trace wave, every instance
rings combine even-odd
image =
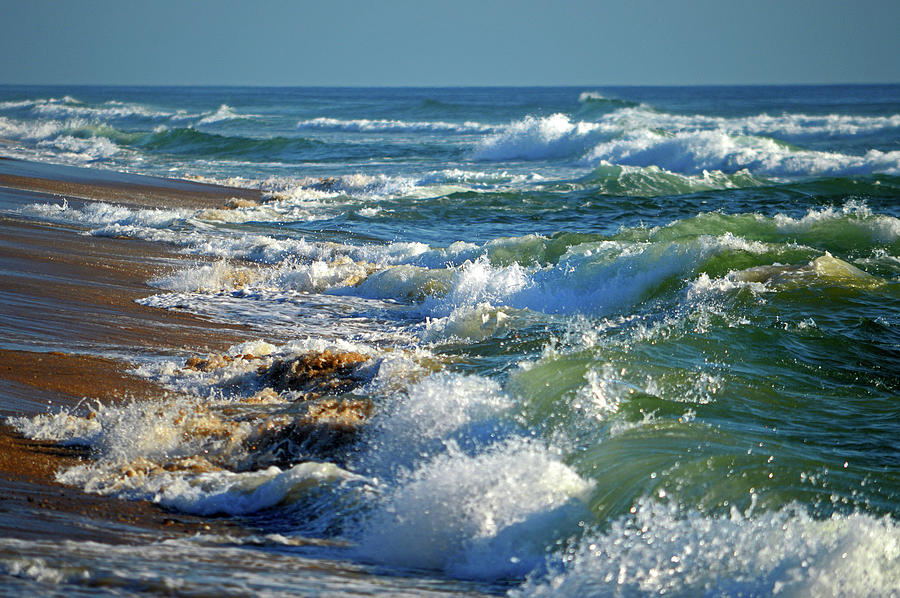
[[[270,193],[274,199],[293,201],[317,200],[347,196],[370,199],[410,193],[418,184],[415,178],[402,176],[372,175],[357,173],[337,176],[296,178],[290,177],[272,177],[266,180],[242,181],[240,186],[256,188]]]
[[[278,160],[295,158],[311,149],[323,146],[323,142],[302,138],[273,137],[263,139],[221,135],[203,132],[192,128],[179,128],[143,135],[132,143],[142,149],[169,153],[215,157],[264,160]]]
[[[579,107],[576,113],[579,118],[595,118],[602,117],[620,109],[641,107],[645,110],[652,110],[647,106],[637,101],[607,97],[596,91],[585,91],[580,94],[578,99]]]
[[[239,114],[233,111],[235,110],[226,104],[221,104],[218,109],[203,114],[201,119],[195,124],[202,125],[206,125],[231,120],[239,120],[255,118],[258,116],[257,115],[247,114]]]
[[[40,141],[36,147],[44,149],[50,148],[56,152],[62,152],[66,156],[80,162],[89,162],[106,160],[120,153],[121,149],[117,144],[105,137],[96,137],[82,138],[68,135],[64,135],[48,140]]]
[[[894,595],[900,581],[900,568],[893,553],[900,542],[900,530],[894,520],[860,513],[815,520],[800,507],[789,507],[775,512],[746,515],[733,509],[732,514],[715,517],[689,512],[680,512],[673,506],[643,501],[635,515],[615,522],[608,530],[591,534],[568,553],[556,555],[550,562],[551,572],[548,576],[536,575],[522,587],[510,592],[514,597],[592,597],[657,594],[662,587],[668,596],[754,595],[885,597]]]
[[[80,100],[68,95],[58,98],[45,98],[5,101],[0,103],[0,110],[22,108],[49,105],[69,105],[71,106],[83,104]]]
[[[859,289],[870,290],[877,289],[886,284],[885,280],[867,273],[844,261],[836,258],[827,252],[822,256],[804,264],[756,266],[742,270],[734,270],[724,277],[713,280],[705,273],[692,283],[688,291],[688,299],[696,299],[710,293],[730,292],[740,288],[749,288],[755,293],[777,290],[806,288],[825,285],[847,289]]]
[[[30,107],[35,105],[39,100],[14,100],[12,101],[6,101],[0,102],[0,110],[8,110],[20,108]]]
[[[296,126],[300,129],[354,132],[412,133],[425,132],[441,132],[463,134],[478,134],[491,132],[496,130],[496,126],[474,122],[454,123],[438,121],[430,121],[412,122],[396,120],[370,119],[357,119],[345,120],[323,117],[299,121]]]
[[[895,174],[900,172],[900,152],[872,149],[862,156],[833,152],[806,150],[775,138],[793,139],[814,138],[823,134],[845,136],[887,131],[900,127],[900,115],[884,117],[786,115],[782,117],[759,116],[731,119],[698,115],[677,115],[652,112],[645,109],[625,108],[594,120],[573,120],[570,116],[560,113],[545,117],[526,117],[483,139],[472,152],[472,159],[486,161],[530,160],[568,160],[593,165],[603,162],[642,167],[655,166],[676,173],[693,174],[711,171],[735,173],[745,169],[757,176],[792,176],[850,175],[880,173]]]
[[[62,121],[57,120],[37,121],[21,121],[0,116],[0,136],[11,140],[32,142],[37,151],[37,156],[33,150],[24,152],[23,159],[61,159],[79,164],[105,160],[118,155],[123,149],[119,144],[126,144],[140,137],[140,135],[127,134],[106,125],[97,125],[88,120],[79,118]]]
[[[168,129],[160,126],[154,132],[126,132],[104,124],[93,124],[88,121],[77,119],[63,122],[57,121],[21,126],[5,123],[0,116],[0,134],[8,131],[22,138],[41,139],[45,147],[53,146],[65,150],[84,144],[102,144],[112,148],[112,144],[146,151],[195,156],[266,160],[290,159],[311,149],[323,146],[322,142],[301,138],[276,137],[268,138],[251,138],[239,136],[230,136],[204,132],[191,128]]]
[[[0,116],[0,136],[10,139],[21,140],[40,140],[58,135],[63,131],[90,126],[87,120],[76,120],[65,122],[53,120],[47,121],[23,121]]]
[[[552,248],[546,239],[535,238],[510,241],[523,245],[524,253],[518,257],[525,263],[493,264],[486,255],[456,267],[441,269],[429,269],[405,265],[392,267],[373,274],[351,291],[358,296],[405,301],[421,301],[420,310],[430,318],[468,318],[470,312],[484,306],[526,309],[546,314],[573,314],[604,315],[630,309],[654,296],[672,282],[691,277],[700,263],[722,251],[730,250],[736,244],[729,237],[702,239],[686,242],[634,243],[606,240]],[[552,265],[541,265],[533,262],[535,249],[529,241],[534,241],[547,252],[562,253]],[[752,244],[745,247],[752,251]]]
[[[264,235],[246,235],[230,240],[223,237],[204,238],[195,228],[209,222],[260,220],[290,222],[322,220],[359,204],[350,199],[332,202],[339,194],[332,190],[316,199],[312,195],[290,196],[238,210],[136,210],[99,203],[77,208],[65,206],[35,206],[29,210],[42,218],[90,227],[96,235],[127,236],[173,243],[196,253],[224,259],[242,259],[280,266],[266,275],[250,277],[283,290],[329,291],[346,295],[419,304],[419,310],[430,317],[444,317],[483,305],[530,310],[547,314],[574,313],[601,315],[630,309],[705,273],[714,278],[751,267],[810,262],[827,251],[838,256],[867,255],[880,251],[896,254],[900,240],[900,218],[875,213],[862,202],[850,201],[841,207],[814,208],[799,216],[708,212],[663,226],[626,228],[612,235],[563,233],[550,236],[532,235],[496,239],[481,245],[458,242],[444,248],[431,248],[422,243],[357,244],[315,243],[297,239],[277,239]],[[213,268],[215,276],[200,273],[185,280],[195,281],[208,275],[214,286],[232,275]],[[393,182],[362,178],[354,183],[366,186]]]
[[[578,100],[579,103],[596,103],[627,107],[631,107],[641,105],[637,102],[633,101],[607,97],[596,91],[585,91],[580,94]]]
[[[491,579],[524,575],[541,565],[546,547],[578,530],[579,521],[591,515],[584,504],[592,486],[539,443],[509,442],[475,456],[469,456],[453,450],[419,466],[414,473],[400,483],[368,519],[358,550],[362,557],[381,563],[443,571],[457,577]],[[446,403],[445,397],[434,397],[437,403]]]
[[[143,104],[111,100],[92,105],[68,96],[60,98],[34,99],[14,101],[0,102],[0,111],[15,111],[21,115],[26,108],[31,117],[62,119],[80,118],[90,120],[96,123],[111,120],[120,120],[133,119],[157,121],[169,119],[174,120],[196,118],[198,114],[190,114],[182,110],[172,111],[156,109]]]
[[[142,119],[155,120],[162,120],[171,118],[177,114],[170,112],[154,110],[139,104],[124,103],[115,101],[111,101],[97,106],[92,106],[83,104],[53,103],[38,103],[32,107],[32,112],[44,117],[59,118],[67,118],[78,117],[99,120],[119,120],[137,117]]]
[[[680,114],[655,111],[645,107],[635,107],[620,110],[606,117],[607,121],[619,123],[622,130],[641,129],[662,129],[673,131],[721,130],[733,135],[758,135],[778,137],[787,140],[804,140],[815,137],[838,138],[889,132],[900,128],[900,114],[872,116],[838,114],[812,115],[800,113],[775,115],[763,114],[735,117],[724,117],[699,114]]]
[[[679,132],[674,134],[642,129],[596,145],[582,158],[585,164],[596,164],[604,161],[635,166],[657,166],[671,171],[691,174],[714,170],[730,173],[746,170],[756,175],[790,177],[833,175],[863,175],[877,173],[900,174],[900,151],[883,152],[874,149],[861,156],[799,149],[773,139],[756,137],[734,136],[722,131]]]
[[[576,182],[604,194],[649,197],[695,193],[702,191],[754,187],[770,184],[770,180],[751,174],[747,169],[730,174],[719,171],[704,171],[698,175],[687,175],[669,171],[655,166],[638,167],[614,164],[601,160],[600,164],[590,173]]]
[[[754,213],[725,214],[717,212],[707,212],[694,217],[681,219],[660,227],[625,229],[616,234],[613,238],[635,242],[665,242],[694,237],[731,235],[754,242],[782,245],[787,248],[814,249],[822,252],[827,251],[837,254],[848,254],[893,248],[900,240],[900,219],[890,215],[874,213],[863,201],[850,200],[840,207],[834,206],[811,208],[804,214],[798,217],[780,213],[770,216]]]
[[[68,96],[61,98],[40,99],[0,102],[0,111],[22,110],[27,108],[31,117],[59,119],[83,119],[97,125],[109,121],[121,121],[130,120],[163,122],[170,121],[174,122],[195,121],[195,125],[208,125],[224,121],[258,118],[256,114],[240,114],[227,104],[220,105],[217,109],[204,112],[192,113],[182,109],[176,110],[162,110],[138,103],[111,100],[96,104],[89,104]]]
[[[415,198],[431,198],[474,189],[494,189],[499,186],[527,184],[538,178],[530,174],[516,174],[505,171],[488,171],[466,170],[451,168],[427,172],[417,176],[408,176],[379,174],[375,175],[360,173],[333,176],[305,177],[274,176],[264,179],[255,179],[240,177],[217,178],[213,177],[192,177],[193,180],[220,185],[259,189],[275,200],[304,201],[344,197],[360,199],[381,199],[393,196],[401,196]],[[364,210],[380,212],[381,206],[367,206]],[[348,206],[349,211],[355,206]]]
[[[504,130],[482,140],[473,153],[474,159],[490,161],[563,159],[582,155],[597,143],[615,133],[616,129],[599,123],[582,121],[574,122],[566,114],[558,113],[547,117],[528,117],[507,126]]]
[[[593,316],[626,313],[676,290],[688,288],[684,283],[705,274],[716,278],[734,270],[783,264],[800,264],[793,270],[801,271],[809,261],[809,284],[860,286],[852,281],[865,279],[876,286],[884,280],[869,277],[846,262],[832,259],[829,252],[844,256],[882,251],[896,252],[900,241],[900,219],[871,212],[863,203],[849,202],[842,208],[811,209],[803,216],[709,213],[676,221],[665,227],[626,229],[614,235],[560,234],[550,238],[537,235],[495,240],[480,247],[462,244],[450,250],[425,252],[406,258],[406,263],[378,271],[344,293],[365,297],[417,303],[426,317],[460,319],[459,325],[441,324],[444,329],[466,329],[473,310],[482,312],[484,307],[522,309],[545,314],[582,314]]]

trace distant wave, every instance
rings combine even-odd
[[[107,102],[99,106],[92,106],[83,104],[49,103],[38,103],[32,106],[31,110],[42,116],[57,118],[81,117],[105,120],[112,119],[122,119],[136,117],[155,120],[167,119],[173,117],[175,113],[153,110],[139,104],[116,102]]]
[[[234,111],[234,109],[226,104],[221,104],[219,108],[215,110],[204,114],[202,118],[196,123],[199,125],[211,124],[227,120],[248,119],[257,117],[257,115],[249,114],[239,114]]]
[[[200,131],[189,127],[167,128],[162,126],[151,132],[126,132],[105,124],[97,124],[88,120],[79,118],[62,121],[18,121],[0,116],[0,137],[36,142],[39,148],[60,150],[69,154],[83,154],[82,158],[88,160],[104,159],[113,155],[123,146],[144,151],[211,157],[265,160],[279,160],[297,157],[298,153],[326,145],[322,142],[298,137],[251,138],[239,136],[229,136]]]
[[[173,111],[161,110],[137,103],[112,100],[93,105],[66,96],[62,98],[35,99],[0,102],[0,111],[21,111],[26,110],[32,115],[48,118],[59,119],[84,118],[100,122],[115,120],[137,119],[141,120],[164,121],[168,120],[181,122],[195,120],[197,125],[206,125],[228,120],[257,118],[257,114],[239,114],[228,104],[221,104],[217,109],[204,112],[192,113],[182,110]]]
[[[70,96],[65,96],[61,98],[42,98],[14,101],[0,102],[0,111],[10,112],[15,111],[21,115],[25,110],[32,116],[60,119],[73,118],[81,118],[97,120],[116,120],[132,118],[159,120],[189,116],[182,112],[174,112],[153,109],[141,104],[111,100],[95,105],[91,105],[78,100]]]
[[[436,121],[430,121],[410,122],[397,120],[367,119],[355,119],[345,120],[323,117],[297,122],[297,128],[311,130],[326,130],[356,132],[390,132],[394,133],[415,132],[442,132],[464,134],[490,133],[496,130],[496,126],[473,122],[455,123]]]
[[[623,107],[630,107],[639,106],[640,103],[636,101],[613,98],[609,98],[596,91],[584,91],[579,96],[578,102],[582,104],[598,104],[606,106]]]
[[[785,115],[781,117],[756,116],[728,119],[703,116],[683,116],[626,108],[594,121],[574,121],[568,116],[560,113],[545,117],[529,117],[510,124],[504,130],[483,139],[473,152],[473,159],[487,161],[522,160],[566,160],[595,165],[605,162],[642,167],[654,166],[678,173],[695,174],[710,170],[735,173],[744,169],[761,176],[793,176],[882,173],[900,174],[900,152],[872,150],[861,156],[802,149],[770,137],[759,135],[812,136],[824,133],[851,135],[900,127],[900,115],[882,117]]]
[[[159,131],[134,140],[133,144],[147,150],[182,154],[229,158],[275,160],[283,158],[293,153],[324,145],[320,142],[303,138],[274,137],[260,139],[207,133],[190,128],[178,128],[178,129]]]
[[[32,107],[42,105],[78,105],[83,103],[71,96],[67,95],[60,98],[44,98],[8,101],[0,102],[0,110],[6,110],[11,109]]]
[[[820,115],[792,114],[770,115],[765,113],[738,117],[723,117],[698,114],[686,115],[654,111],[643,107],[621,109],[599,121],[609,124],[618,124],[624,131],[639,128],[659,128],[673,131],[690,130],[721,130],[731,134],[744,135],[766,135],[788,140],[802,140],[814,137],[851,137],[900,129],[900,113],[886,116],[867,116],[834,114]]]
[[[878,150],[870,150],[862,156],[800,149],[770,138],[731,135],[721,130],[682,132],[671,134],[648,130],[641,130],[595,145],[583,159],[586,164],[596,164],[604,161],[635,166],[656,166],[675,172],[692,174],[712,170],[730,173],[747,170],[756,175],[771,176],[788,176],[849,175],[878,173],[900,174],[900,151],[883,152]]]
[[[558,113],[547,117],[529,117],[509,125],[503,131],[483,140],[475,151],[474,158],[480,160],[512,160],[517,159],[534,160],[570,158],[582,155],[594,145],[618,129],[598,123],[581,121],[574,122],[565,114]]]

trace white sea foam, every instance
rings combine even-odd
[[[196,123],[199,125],[206,125],[228,120],[252,118],[254,115],[236,113],[233,108],[226,104],[222,104],[215,110],[204,114],[202,118]]]
[[[32,111],[42,116],[57,118],[64,118],[79,117],[93,121],[113,119],[123,119],[136,117],[156,120],[170,118],[175,113],[164,111],[154,110],[142,105],[112,101],[96,106],[80,104],[57,103],[53,102],[37,103],[33,106]]]
[[[530,309],[546,313],[584,313],[601,314],[633,304],[670,277],[690,270],[702,252],[709,251],[701,246],[682,246],[675,244],[623,244],[611,241],[593,245],[585,244],[572,249],[556,264],[545,267],[524,267],[518,264],[495,268],[482,258],[456,269],[449,291],[441,296],[426,299],[424,308],[431,316],[446,316],[459,309],[469,310],[480,304]]]
[[[81,166],[92,162],[108,160],[113,157],[126,158],[136,154],[123,154],[123,148],[116,144],[114,140],[108,136],[102,126],[96,125],[82,118],[76,118],[65,120],[50,120],[22,121],[0,116],[0,137],[22,143],[9,148],[14,156],[28,160],[61,162]]]
[[[503,171],[466,170],[454,168],[433,171],[424,175],[417,180],[416,185],[425,185],[464,184],[468,188],[494,188],[500,185],[513,185],[544,180],[538,173],[530,173],[526,174]]]
[[[634,306],[673,278],[689,276],[701,262],[721,252],[765,253],[773,249],[769,244],[745,239],[727,232],[718,236],[703,236],[691,241],[664,241],[637,243],[611,240],[577,244],[569,248],[555,263],[545,264],[543,255],[547,240],[535,235],[510,239],[499,239],[481,246],[465,245],[440,252],[425,252],[416,258],[416,262],[430,264],[431,268],[407,264],[387,268],[374,273],[356,287],[340,292],[365,297],[420,302],[420,311],[429,318],[451,318],[443,321],[430,320],[427,326],[429,335],[462,333],[464,338],[502,329],[510,313],[497,313],[497,308],[529,309],[547,314],[564,313],[608,314]],[[439,267],[459,260],[459,266]]]
[[[403,176],[371,175],[360,173],[355,173],[329,177],[270,177],[266,179],[245,179],[241,178],[215,179],[205,178],[200,180],[216,184],[258,189],[268,193],[274,198],[283,201],[296,201],[305,202],[346,197],[356,199],[378,199],[393,196],[405,195],[416,188],[419,184],[415,178]]]
[[[359,457],[360,466],[373,478],[373,490],[382,496],[372,513],[364,518],[357,551],[362,558],[386,564],[442,570],[455,576],[492,579],[527,573],[543,561],[546,546],[573,533],[588,514],[586,504],[593,485],[564,464],[554,451],[539,441],[517,438],[509,411],[515,405],[493,380],[476,376],[442,373],[429,376],[402,391],[388,394],[374,418],[366,438],[366,449]],[[381,372],[373,383],[377,389],[385,384]]]
[[[730,293],[740,289],[748,289],[755,294],[764,293],[772,290],[762,281],[754,280],[742,280],[733,273],[723,277],[711,278],[707,273],[703,273],[692,282],[688,288],[686,296],[689,301],[695,301],[701,298],[719,294]]]
[[[427,319],[423,337],[426,341],[436,341],[450,339],[463,339],[469,341],[482,340],[509,330],[525,326],[535,318],[529,318],[527,312],[504,307],[496,308],[487,303],[482,303],[468,309],[457,309],[448,317]]]
[[[455,316],[468,320],[476,306],[526,308],[546,313],[581,313],[604,314],[636,304],[673,276],[689,276],[697,262],[725,250],[758,254],[771,250],[767,244],[748,240],[726,233],[716,237],[702,237],[688,244],[680,242],[630,243],[610,241],[572,246],[555,264],[543,265],[542,250],[546,241],[538,237],[491,241],[482,247],[471,244],[454,245],[445,250],[433,250],[423,243],[394,243],[386,245],[345,245],[259,235],[234,236],[215,233],[194,221],[189,210],[136,210],[95,202],[79,209],[58,205],[39,205],[28,209],[46,218],[96,226],[92,234],[133,237],[177,243],[190,253],[226,259],[241,259],[277,266],[264,272],[208,264],[159,280],[161,287],[180,292],[257,288],[311,292],[333,291],[366,298],[421,302],[421,311],[429,317],[446,317],[461,309]],[[896,240],[900,226],[895,218],[865,216],[855,208],[847,207],[838,214],[853,214],[880,239]],[[787,217],[775,218],[780,228],[807,227],[833,214],[825,210],[796,221]],[[505,265],[502,256],[508,254],[512,262]]]
[[[900,152],[871,150],[862,156],[794,148],[763,135],[792,139],[825,134],[837,136],[864,134],[900,127],[900,114],[887,117],[876,117],[787,115],[782,117],[757,116],[729,119],[696,115],[675,115],[631,107],[621,109],[593,121],[573,121],[568,115],[556,114],[546,117],[527,117],[482,140],[472,156],[481,161],[570,159],[593,165],[603,162],[636,166],[657,166],[672,172],[693,174],[708,171],[736,172],[745,169],[755,174],[777,176],[827,175],[883,173],[896,174],[900,171]]]
[[[37,145],[40,148],[50,148],[63,152],[70,157],[87,162],[97,160],[105,160],[119,153],[121,148],[108,138],[104,137],[96,137],[80,138],[66,135],[40,141]]]
[[[7,419],[8,423],[26,437],[36,440],[78,444],[89,444],[102,430],[102,426],[98,421],[73,415],[67,408],[53,413],[41,414],[34,417],[12,417]]]
[[[13,418],[9,422],[28,437],[89,446],[97,461],[59,472],[59,481],[81,487],[90,492],[153,501],[167,507],[197,514],[244,514],[305,498],[309,492],[360,478],[330,463],[306,462],[283,469],[274,466],[254,471],[230,471],[220,466],[234,467],[253,457],[247,441],[291,422],[291,416],[273,416],[264,410],[253,417],[253,410],[246,410],[242,417],[234,418],[223,407],[241,405],[242,395],[226,396],[220,389],[242,385],[248,396],[259,389],[259,367],[270,365],[276,352],[284,357],[294,354],[301,344],[279,348],[258,340],[233,347],[221,361],[222,367],[203,372],[174,362],[147,364],[136,372],[177,390],[179,394],[162,396],[156,400],[93,403],[76,415],[67,411],[30,418]],[[268,406],[279,402],[270,400]]]
[[[4,574],[16,578],[33,580],[41,584],[52,585],[59,584],[69,580],[75,582],[88,578],[90,574],[85,570],[78,570],[71,567],[56,567],[48,564],[44,558],[30,558],[26,557],[4,560],[0,566]]]
[[[584,158],[585,164],[596,164],[604,161],[635,166],[657,166],[674,172],[697,173],[707,170],[730,172],[748,170],[753,173],[771,176],[849,175],[879,172],[891,174],[900,173],[900,151],[886,152],[871,150],[861,157],[837,153],[795,149],[768,138],[734,136],[722,131],[702,131],[665,134],[649,130],[641,130],[595,145]]]
[[[462,134],[471,134],[488,133],[494,131],[496,126],[474,122],[453,123],[438,121],[410,121],[375,119],[352,119],[346,120],[324,117],[315,118],[297,122],[297,128],[311,130],[329,130],[355,132],[417,133],[422,132],[442,132]]]
[[[390,395],[380,406],[367,442],[369,448],[361,460],[361,467],[379,476],[390,475],[399,468],[410,468],[418,461],[447,450],[448,446],[467,445],[473,443],[489,444],[497,429],[497,418],[513,406],[511,399],[503,394],[495,381],[482,377],[435,373],[401,392]],[[391,383],[380,375],[373,383],[376,388]]]
[[[617,124],[623,131],[631,129],[662,129],[673,132],[684,131],[719,130],[731,135],[759,135],[776,137],[787,140],[799,140],[819,136],[843,137],[886,132],[900,127],[900,114],[881,116],[843,115],[839,114],[815,115],[785,113],[780,115],[761,114],[736,117],[721,117],[698,114],[687,115],[651,110],[644,107],[627,107],[606,116],[604,122]]]
[[[205,263],[190,268],[182,269],[154,279],[151,283],[155,286],[169,290],[185,292],[210,292],[237,288],[251,282],[260,277],[259,271],[236,267],[224,260],[214,263]]]
[[[441,570],[458,577],[492,579],[523,575],[531,571],[543,561],[547,546],[576,532],[580,521],[589,516],[586,505],[592,486],[539,444],[522,441],[510,441],[473,456],[454,449],[423,464],[388,493],[383,502],[366,521],[358,551],[363,558],[392,565]]]
[[[535,160],[569,158],[582,155],[609,133],[609,129],[598,123],[580,121],[574,122],[566,115],[559,113],[546,117],[528,117],[507,126],[505,130],[484,139],[474,151],[474,158],[478,160],[491,160],[496,161],[522,159]]]
[[[759,176],[755,176],[745,169],[729,174],[718,171],[703,170],[696,174],[684,174],[670,171],[654,165],[641,167],[610,163],[602,159],[588,175],[578,180],[587,187],[595,187],[606,193],[653,197],[657,196],[684,193],[694,193],[699,191],[750,187],[768,184],[768,180]]]
[[[429,295],[445,293],[450,287],[453,271],[448,269],[430,269],[417,266],[405,265],[401,265],[385,269],[367,278],[353,293],[363,297],[383,299],[421,300]]]
[[[277,273],[274,282],[280,288],[288,288],[301,291],[312,292],[321,292],[331,289],[355,286],[361,281],[366,279],[376,266],[352,261],[348,258],[327,262],[319,260],[306,264],[298,264]]]
[[[900,219],[890,216],[873,213],[866,203],[858,200],[849,200],[839,208],[831,206],[825,208],[811,209],[799,219],[782,214],[775,215],[774,219],[779,231],[788,234],[803,234],[839,221],[844,226],[842,234],[846,235],[849,231],[849,227],[855,228],[858,232],[870,237],[876,242],[889,243],[896,241],[900,236]]]
[[[83,103],[71,96],[67,95],[61,98],[40,98],[0,102],[0,110],[9,109],[50,105],[78,105]]]
[[[58,135],[62,132],[75,127],[83,126],[87,126],[88,122],[79,120],[64,122],[55,120],[41,121],[22,121],[0,116],[0,136],[7,138],[21,140],[38,140],[50,138]]]
[[[17,101],[6,101],[0,102],[0,110],[8,110],[18,108],[28,107],[33,106],[42,100],[19,100]]]
[[[238,472],[222,471],[195,475],[157,471],[145,475],[139,474],[110,480],[107,473],[95,467],[79,466],[68,470],[59,476],[60,482],[83,486],[87,491],[105,494],[114,493],[120,497],[138,500],[150,500],[164,507],[200,515],[226,514],[237,515],[252,513],[284,503],[302,499],[311,491],[342,482],[361,478],[330,463],[305,462],[283,470],[275,466],[251,472]]]
[[[510,304],[509,298],[522,291],[532,284],[530,270],[516,263],[506,267],[495,268],[484,258],[465,264],[453,271],[453,278],[448,291],[440,296],[427,298],[423,307],[431,316],[445,316],[460,308],[469,309],[483,303],[494,305]]]
[[[453,168],[429,171],[416,176],[376,175],[357,173],[325,177],[289,177],[283,176],[255,179],[240,177],[221,178],[193,176],[189,178],[203,182],[221,185],[257,189],[282,202],[300,202],[306,204],[313,202],[320,208],[326,200],[334,208],[354,209],[360,200],[379,200],[399,197],[428,198],[464,191],[483,189],[495,190],[509,186],[513,187],[541,181],[542,177],[535,173],[524,174],[505,171],[484,171]]]
[[[642,503],[635,516],[614,522],[608,531],[590,535],[569,551],[556,556],[556,571],[546,576],[535,575],[528,583],[510,593],[516,597],[671,596],[800,596],[885,597],[896,596],[900,581],[900,530],[894,520],[862,514],[838,515],[822,520],[813,519],[801,509],[788,507],[776,512],[745,514],[734,512],[729,516],[715,517],[658,504]]]
[[[84,226],[108,226],[112,225],[133,226],[160,229],[172,228],[191,214],[191,210],[179,209],[133,209],[103,202],[88,202],[81,208],[72,207],[64,202],[60,204],[34,204],[23,209],[27,213],[39,215],[52,220],[75,223]]]
[[[344,256],[329,261],[315,260],[310,262],[284,261],[277,266],[269,268],[238,266],[224,260],[214,263],[203,263],[156,278],[150,283],[160,288],[183,293],[231,291],[237,289],[257,289],[288,290],[317,293],[330,289],[356,285],[376,269],[376,265],[352,261]]]
[[[603,100],[608,99],[599,92],[595,91],[585,91],[580,94],[578,101],[582,103],[593,100]]]
[[[292,259],[307,262],[319,261],[338,266],[350,277],[349,266],[343,268],[344,260],[371,262],[384,264],[402,262],[428,251],[428,247],[420,243],[394,243],[383,246],[357,246],[317,242],[308,242],[301,238],[277,239],[267,235],[229,235],[227,231],[218,232],[210,223],[219,222],[243,222],[257,213],[260,208],[250,208],[245,215],[232,218],[210,218],[216,215],[207,210],[196,211],[185,209],[136,209],[99,202],[88,203],[79,209],[64,202],[60,204],[36,204],[23,208],[23,212],[51,221],[71,223],[91,228],[91,234],[99,236],[128,237],[160,242],[172,243],[181,247],[188,253],[227,259],[244,259],[266,264],[278,264]],[[320,216],[289,204],[284,210],[265,212],[270,215],[277,214],[276,220],[296,221],[303,214],[310,220]],[[324,278],[326,272],[319,266],[312,266],[310,281]],[[285,282],[292,277],[292,273],[285,269],[283,273]],[[294,271],[294,281],[300,280]],[[200,283],[200,288],[206,288],[206,283]],[[317,282],[313,287],[324,288]]]

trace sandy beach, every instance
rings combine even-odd
[[[147,398],[164,392],[158,386],[128,374],[129,363],[113,357],[139,351],[166,354],[204,354],[246,339],[246,330],[214,323],[194,316],[138,305],[135,300],[155,292],[147,283],[153,276],[184,262],[185,258],[161,245],[132,240],[90,237],[70,227],[59,227],[11,217],[0,217],[0,412],[1,416],[33,415],[61,407],[71,407],[85,400],[118,401],[127,398]],[[53,537],[121,542],[136,534],[191,534],[224,522],[168,513],[150,503],[98,497],[57,483],[54,475],[61,469],[90,458],[83,450],[24,439],[4,423],[0,427],[0,535],[19,538]],[[42,202],[53,203],[97,200],[148,207],[217,207],[231,197],[253,198],[253,192],[196,184],[0,159],[0,201],[7,206]]]

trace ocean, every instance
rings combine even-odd
[[[467,88],[252,88],[0,87],[0,135],[6,157],[125,173],[151,175],[261,190],[263,201],[233,200],[219,209],[144,209],[64,200],[14,208],[17,216],[73,227],[89,235],[146,240],[178,248],[195,265],[161,273],[143,304],[246,326],[258,337],[220,354],[127,354],[134,372],[170,390],[156,401],[97,404],[9,420],[27,437],[87,447],[96,460],[59,473],[62,482],[121,499],[149,499],[172,511],[235,519],[254,533],[151,542],[139,550],[65,541],[0,539],[0,564],[10,595],[167,592],[179,595],[368,595],[487,594],[519,596],[899,596],[900,579],[900,84],[871,86]],[[96,344],[77,351],[103,355],[109,348]]]

